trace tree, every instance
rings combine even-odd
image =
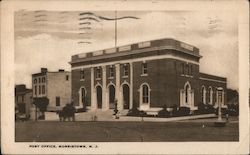
[[[40,117],[44,118],[44,113],[47,109],[47,107],[49,103],[49,99],[45,97],[41,98],[34,98],[34,102],[33,103],[39,110],[42,114],[42,116]]]
[[[236,90],[231,89],[227,89],[227,93],[226,91],[227,95],[227,102],[229,102],[235,98],[238,98],[238,91]]]

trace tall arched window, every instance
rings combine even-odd
[[[192,90],[191,84],[187,81],[184,85],[183,89],[180,90],[180,106],[189,107],[190,107],[190,108],[194,106],[194,90]]]
[[[213,94],[212,87],[209,87],[208,94],[209,99],[209,103],[212,104],[213,102]]]
[[[141,103],[149,103],[149,89],[147,85],[145,83],[142,87],[142,100],[143,102]]]
[[[82,87],[81,90],[81,98],[82,104],[86,104],[85,101],[86,97],[85,99],[86,96],[86,92],[84,87]]]
[[[189,84],[188,83],[185,87],[185,103],[188,103],[188,92],[190,88]]]
[[[206,93],[205,86],[201,86],[203,87],[200,89],[202,89],[201,93],[202,95],[201,96],[201,100],[204,105],[206,102]]]

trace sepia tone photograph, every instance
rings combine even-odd
[[[97,149],[102,146],[98,143],[136,142],[140,144],[147,142],[217,142],[240,143],[240,116],[247,115],[240,113],[240,74],[239,14],[237,9],[214,9],[208,10],[193,9],[149,10],[107,8],[98,10],[89,8],[79,9],[48,9],[33,7],[27,9],[21,8],[13,10],[13,81],[14,85],[11,87],[13,95],[14,133],[14,143],[29,143],[28,148],[74,148]],[[77,142],[78,145],[71,145],[66,142]],[[62,144],[54,145],[61,141]]]

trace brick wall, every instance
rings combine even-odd
[[[80,101],[79,100],[79,91],[81,87],[84,87],[86,91],[86,102],[87,100],[86,106],[90,106],[91,104],[91,72],[90,68],[83,69],[84,71],[84,80],[80,80],[80,69],[72,70],[72,98],[74,101],[75,106],[82,106]]]
[[[225,94],[224,95],[224,102],[226,105],[226,99],[227,93],[226,95],[227,84],[223,82],[227,82],[226,81],[222,82],[217,82],[213,81],[205,80],[200,79],[199,92],[199,102],[202,102],[202,86],[204,86],[206,90],[206,103],[208,103],[209,99],[209,92],[208,94],[209,87],[211,87],[213,91],[213,106],[216,102],[216,91],[218,87],[222,87]]]
[[[139,94],[140,87],[143,83],[147,83],[150,87],[151,90],[150,95],[150,107],[157,107],[161,108],[163,105],[167,105],[169,107],[175,104],[175,105],[180,106],[180,90],[184,89],[184,85],[188,82],[194,92],[194,106],[198,106],[198,105],[201,100],[201,86],[204,85],[207,89],[210,85],[214,91],[216,87],[221,87],[226,91],[226,83],[222,83],[218,82],[202,80],[200,78],[199,65],[185,62],[180,60],[170,59],[163,59],[159,60],[150,60],[146,61],[148,69],[148,76],[142,76],[142,68],[141,68],[143,61],[137,62],[132,63],[133,67],[133,101],[133,105],[137,107],[140,103],[140,92]],[[79,105],[79,91],[80,87],[85,86],[87,93],[87,101],[88,105],[91,105],[91,77],[90,68],[86,68],[88,69],[84,69],[85,77],[84,81],[80,81],[80,69],[72,70],[72,97],[74,100],[76,105]],[[123,68],[120,64],[120,84],[126,81],[130,86],[130,66],[129,69],[129,76],[123,79]],[[116,86],[116,81],[115,76],[111,79],[109,79],[109,64],[106,68],[106,81],[107,85],[112,82]],[[187,66],[185,65],[192,66],[192,73],[187,73],[185,70],[183,75],[182,65]],[[96,85],[98,81],[103,87],[102,80],[98,80],[94,79],[94,84]],[[217,80],[221,78],[220,77],[216,77],[213,79]],[[210,74],[208,78],[214,78]],[[116,69],[114,69],[114,74],[116,74]],[[214,101],[216,97],[214,95],[213,99]],[[226,100],[226,93],[225,98]],[[208,101],[208,95],[207,98]]]

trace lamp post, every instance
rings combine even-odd
[[[218,117],[217,121],[214,122],[214,125],[217,127],[224,127],[226,125],[226,121],[223,120],[222,117],[221,107],[223,94],[223,88],[219,87],[218,89],[217,87],[217,96],[218,110]]]
[[[221,109],[221,105],[222,101],[221,103],[222,94],[222,90],[224,89],[220,88],[217,88],[218,96],[218,121],[222,121],[222,116]]]

